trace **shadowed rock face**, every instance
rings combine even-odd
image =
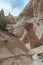
[[[38,38],[35,33],[33,29],[33,25],[31,24],[26,23],[28,24],[25,26],[25,28],[27,31],[27,33],[23,40],[25,42],[30,42],[31,49],[32,48],[33,48],[37,47],[41,45],[43,45],[42,40],[43,42],[43,35],[40,40],[39,38],[38,40]]]
[[[32,29],[33,29],[33,24],[31,22],[30,24],[26,23],[27,24],[23,27],[27,30],[27,32],[25,36],[22,41],[26,44],[27,43],[29,43],[29,40],[28,35],[29,37],[28,33],[30,33],[29,30]]]

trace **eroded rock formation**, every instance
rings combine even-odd
[[[43,43],[43,35],[40,40],[39,38],[38,40],[38,38],[35,33],[33,29],[33,24],[32,23],[30,24],[26,24],[25,28],[27,31],[27,33],[24,40],[26,40],[26,37],[28,39],[30,43],[30,47],[33,48],[43,45],[42,41]]]
[[[7,29],[11,32],[10,34],[7,30],[7,32],[2,30],[0,30],[0,64],[3,65],[8,65],[6,64],[11,65],[19,65],[17,64],[21,65],[19,64],[23,65],[27,65],[25,64],[30,65],[32,64],[28,64],[31,62],[29,60],[29,62],[27,61],[31,58],[27,57],[29,55],[23,54],[26,53],[28,51],[29,51],[25,46],[25,42],[26,44],[30,42],[31,49],[32,48],[33,48],[43,45],[43,43],[40,42],[43,42],[43,0],[30,0],[30,1],[26,6],[22,12],[20,13],[18,17],[13,17],[13,16],[9,14],[6,18],[8,21],[8,28]],[[0,15],[4,16],[5,18],[3,11],[3,9],[0,13]],[[23,36],[23,39],[22,37],[22,36],[25,32],[27,33]],[[21,62],[21,58],[23,61],[24,62]],[[21,41],[18,39],[22,39]],[[20,55],[17,56],[18,53]],[[31,57],[33,56],[31,55],[29,56]],[[16,55],[16,58],[14,58],[15,56]],[[25,63],[26,61],[27,63]],[[26,57],[23,57],[24,56]]]
[[[33,36],[36,37],[36,40],[38,40],[38,39],[43,39],[42,33],[43,33],[43,8],[42,7],[43,7],[43,0],[30,0],[30,1],[24,9],[20,14],[19,16],[21,16],[22,19],[24,17],[24,19],[26,19],[24,20],[25,22],[27,22],[28,24],[32,22],[33,25],[33,30],[34,30]],[[33,31],[31,30],[30,32],[29,31],[27,36],[29,36],[30,33],[31,33],[31,36]],[[27,39],[26,42],[28,42],[28,38],[26,36]],[[35,45],[40,44],[41,45],[41,43],[37,43],[37,44],[35,44]],[[29,27],[27,26],[27,28],[30,28],[30,26]],[[36,34],[34,35],[34,34]],[[41,37],[42,36],[42,38]],[[32,12],[32,13],[31,13]],[[26,14],[27,14],[27,15]],[[25,20],[26,20],[26,21]],[[36,36],[35,36],[36,35]],[[31,37],[32,38],[32,37]],[[34,44],[33,45],[34,45]]]

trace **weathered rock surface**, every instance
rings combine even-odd
[[[13,65],[11,64],[15,65],[19,64],[23,65],[22,64],[24,65],[27,64],[28,65],[28,61],[30,65],[32,61],[32,56],[33,55],[27,54],[28,50],[25,46],[24,43],[19,41],[18,38],[17,38],[14,36],[13,36],[6,31],[0,30],[0,65]]]
[[[12,33],[5,32],[1,30],[0,31],[0,65],[36,65],[34,64],[38,65],[38,64],[40,61],[39,60],[33,63],[31,60],[32,59],[32,55],[31,54],[29,58],[28,53],[27,55],[25,54],[28,50],[26,46],[25,48],[25,42],[27,44],[29,41],[31,48],[34,48],[42,45],[43,43],[41,45],[41,42],[43,42],[43,0],[30,0],[30,1],[26,6],[23,11],[22,11],[18,17],[14,17],[11,15],[10,14],[6,17],[9,23],[8,22],[9,25],[8,30]],[[42,52],[43,52],[42,48],[43,50],[43,45],[42,47],[37,49],[37,51],[37,52],[42,50]],[[0,13],[1,16],[4,16],[3,9]],[[35,51],[36,51],[36,49],[31,49]],[[14,34],[14,36],[11,35]],[[21,39],[22,42],[20,42]]]
[[[43,7],[42,9],[43,5],[43,0],[30,0],[30,1],[24,9],[20,14],[19,17],[20,15],[22,19],[24,16],[24,21],[27,22],[28,24],[31,23],[33,24],[33,29],[35,33],[38,38],[38,39],[42,39],[41,38],[43,31]],[[26,42],[28,42],[28,38],[26,36],[27,40]],[[31,33],[32,35],[32,30]],[[26,16],[26,14],[27,14],[27,15]],[[27,21],[25,21],[25,20],[26,20]],[[29,27],[28,26],[28,28],[29,28]],[[43,40],[43,37],[42,38]],[[33,45],[34,45],[34,44],[33,43]]]
[[[8,24],[15,24],[16,23],[15,19],[17,18],[13,16],[9,13],[8,17],[7,15],[6,18],[8,20]]]

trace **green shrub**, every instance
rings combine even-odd
[[[43,52],[38,54],[40,60],[41,59],[43,63]]]
[[[0,15],[0,27],[1,29],[5,29],[7,25],[7,19],[6,21],[5,17],[1,17]]]

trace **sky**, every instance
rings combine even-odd
[[[14,16],[18,16],[19,14],[24,8],[29,1],[30,0],[0,0],[0,10],[3,9],[6,16],[10,13],[9,12]]]

